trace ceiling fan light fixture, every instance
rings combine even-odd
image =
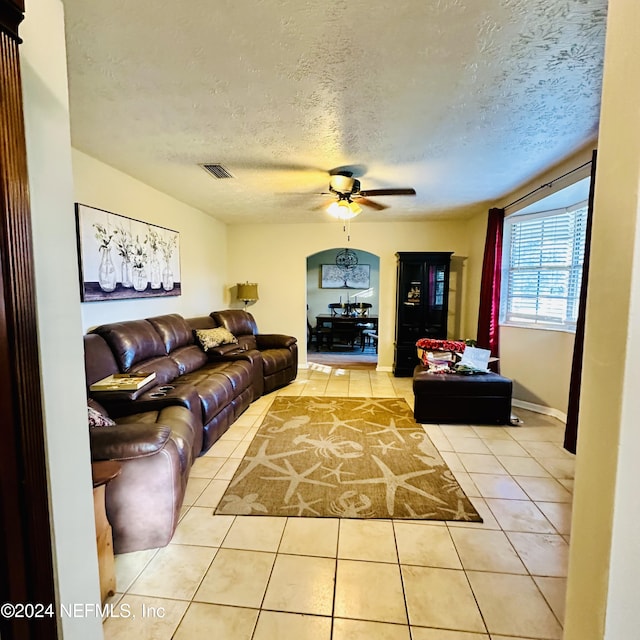
[[[331,203],[327,209],[327,212],[333,217],[340,220],[348,220],[353,218],[359,214],[362,210],[360,206],[356,203],[342,199],[341,200]]]
[[[355,202],[351,201],[349,201],[348,205],[350,210],[353,214],[354,216],[357,215],[362,212],[362,208]]]

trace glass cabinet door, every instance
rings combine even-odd
[[[429,305],[430,309],[441,309],[444,304],[445,283],[446,269],[444,265],[430,265],[427,267],[428,271],[428,278],[430,285],[429,289],[430,291]]]

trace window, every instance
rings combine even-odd
[[[524,215],[513,215],[505,219],[502,307],[501,322],[505,324],[538,328],[554,328],[574,331],[577,318],[583,265],[587,215],[587,202],[582,202],[567,208]]]

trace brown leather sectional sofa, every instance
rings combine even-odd
[[[91,330],[85,337],[85,364],[88,395],[94,408],[115,420],[116,426],[90,428],[92,460],[116,459],[122,463],[122,472],[106,486],[106,509],[113,530],[114,550],[119,553],[167,545],[176,527],[191,466],[197,457],[207,451],[252,402],[264,394],[292,382],[297,375],[298,357],[296,338],[277,334],[259,334],[253,316],[242,310],[224,310],[203,317],[188,319],[176,314],[102,325]],[[137,373],[155,373],[155,380],[135,391],[89,391],[90,385],[114,373]],[[194,336],[194,330],[224,327],[234,335],[238,342],[203,350]]]

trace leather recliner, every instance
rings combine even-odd
[[[267,393],[287,384],[296,378],[298,366],[298,354],[297,339],[291,336],[279,334],[262,334],[258,332],[257,325],[253,316],[244,310],[235,309],[217,311],[210,314],[216,324],[224,327],[236,337],[239,345],[248,350],[258,350],[262,357],[264,385],[264,392]]]
[[[251,403],[266,392],[289,383],[297,374],[297,339],[287,336],[246,334],[246,330],[255,331],[255,322],[249,314],[239,317],[234,313],[217,312],[238,331],[238,343],[205,352],[196,344],[192,329],[225,325],[209,316],[188,321],[177,314],[101,325],[84,337],[86,382],[93,408],[116,420],[116,426],[90,427],[92,460],[118,460],[122,465],[121,473],[107,484],[105,493],[107,514],[113,530],[114,550],[119,553],[158,547],[168,544],[176,527],[192,463],[214,443]],[[153,382],[135,391],[89,391],[91,384],[115,373],[139,373],[156,373]]]
[[[105,493],[106,510],[113,533],[113,545],[115,554],[165,546],[169,543],[176,528],[192,463],[201,452],[203,440],[203,428],[197,414],[186,407],[176,405],[154,406],[136,405],[136,412],[116,418],[116,426],[90,427],[90,446],[93,461],[116,460],[122,465],[120,474],[108,483]],[[87,386],[118,371],[117,363],[107,344],[99,335],[85,335],[85,366]],[[88,399],[89,406],[103,415],[108,415],[106,409],[92,399]]]

